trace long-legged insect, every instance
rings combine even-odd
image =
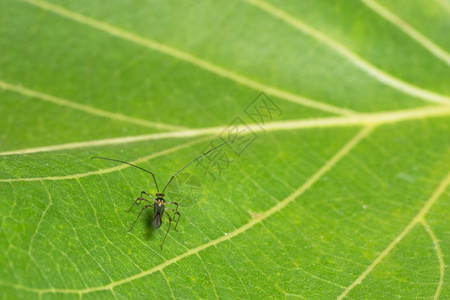
[[[146,172],[152,175],[155,185],[157,191],[154,198],[146,192],[142,191],[139,197],[135,200],[130,208],[126,212],[130,212],[134,205],[139,204],[143,201],[146,202],[128,232],[132,231],[137,222],[144,210],[152,206],[154,210],[153,214],[152,227],[158,229],[161,225],[164,214],[167,215],[169,223],[166,233],[160,246],[162,250],[166,238],[170,230],[172,223],[176,218],[176,222],[174,230],[176,231],[177,226],[180,219],[181,215],[178,211],[178,202],[166,202],[164,198],[165,196],[164,192],[175,177],[190,165],[202,157],[224,145],[231,142],[235,142],[232,139],[217,146],[198,156],[182,168],[171,177],[161,192],[160,191],[154,173],[147,170],[141,167],[125,161],[103,157],[91,157],[91,159],[102,159],[126,164]],[[165,207],[169,204],[175,205],[175,209]],[[166,210],[173,212],[172,218]],[[147,196],[150,200],[144,197]]]

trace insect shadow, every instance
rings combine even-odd
[[[153,222],[153,212],[147,211],[146,210],[143,214],[142,218],[144,219],[144,230],[143,234],[145,237],[145,238],[150,240],[151,239],[155,238],[155,231],[158,230],[154,228],[152,224]]]
[[[91,157],[91,159],[102,159],[126,164],[139,169],[147,173],[151,174],[157,191],[155,197],[144,191],[142,191],[139,197],[134,201],[132,205],[126,212],[130,212],[135,205],[139,205],[144,201],[144,205],[138,215],[128,232],[132,231],[137,222],[145,210],[150,207],[153,207],[153,214],[151,220],[151,228],[155,230],[161,227],[164,215],[167,216],[169,224],[160,247],[162,251],[164,243],[171,228],[172,222],[176,222],[174,230],[177,231],[177,228],[181,215],[178,211],[179,203],[172,201],[167,202],[164,198],[166,189],[176,176],[197,160],[224,145],[235,141],[233,140],[229,140],[217,146],[198,156],[174,174],[171,177],[161,192],[160,191],[154,173],[147,170],[141,167],[128,162],[116,159],[103,157]],[[174,208],[166,207],[166,205],[173,205]],[[168,211],[172,213],[172,215],[168,213]],[[150,230],[147,234],[151,234]]]

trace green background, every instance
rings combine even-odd
[[[447,0],[387,1],[290,1],[286,0],[210,1],[0,1],[0,294],[2,298],[76,299],[83,298],[151,299],[156,298],[266,298],[335,299],[450,298],[448,262],[450,255],[450,95],[450,4]],[[241,117],[258,137],[241,155],[230,154],[234,161],[213,180],[197,163],[189,169],[202,183],[202,196],[195,204],[180,206],[181,218],[178,232],[170,231],[163,252],[159,247],[166,229],[150,231],[151,208],[131,233],[126,233],[140,209],[124,213],[141,191],[156,192],[151,176],[135,169],[105,161],[89,160],[90,156],[106,156],[134,162],[156,173],[160,185],[209,144],[235,117]],[[263,125],[254,123],[243,111],[262,90],[284,111]]]

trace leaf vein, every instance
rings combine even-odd
[[[170,283],[165,274],[163,270],[160,270],[161,273],[163,277],[166,282],[172,297],[172,299],[176,299],[175,295],[174,294],[173,289],[170,284]]]
[[[403,20],[385,7],[380,4],[374,0],[361,0],[364,4],[397,27],[414,40],[429,51],[431,53],[438,58],[444,61],[448,65],[450,65],[450,54],[420,33],[410,25]]]
[[[376,113],[355,114],[351,116],[304,119],[285,121],[273,122],[265,124],[264,131],[268,132],[275,131],[283,131],[316,128],[332,128],[370,125],[393,124],[400,122],[412,120],[418,120],[428,118],[432,118],[445,117],[450,115],[450,105],[444,105],[442,106],[429,106],[417,109],[408,109]],[[89,141],[47,146],[0,152],[0,156],[25,154],[55,151],[114,145],[132,143],[142,141],[175,138],[185,138],[208,135],[215,135],[220,134],[227,126],[219,126],[188,130],[150,134]],[[247,124],[252,132],[261,132],[264,130],[257,124]]]
[[[29,182],[43,180],[51,180],[51,181],[76,179],[90,176],[95,175],[100,175],[117,171],[130,167],[127,165],[121,165],[113,167],[101,169],[99,170],[69,175],[41,177],[21,178],[5,179],[1,179],[0,182],[19,182],[24,181]],[[136,164],[167,154],[171,153],[184,148],[188,147],[206,140],[205,138],[202,138],[180,145],[158,152],[152,154],[147,156],[142,157],[130,163]],[[211,137],[206,138],[211,140]]]
[[[276,7],[261,0],[245,0],[249,3],[284,21],[288,24],[304,33],[313,37],[331,48],[348,60],[361,70],[380,81],[380,82],[405,93],[426,101],[439,103],[450,104],[450,97],[446,95],[443,95],[427,90],[406,82],[394,76],[383,71],[362,58],[330,37],[316,29],[304,23],[281,9]]]
[[[199,259],[204,267],[205,270],[208,275],[210,282],[213,288],[214,294],[217,300],[218,298],[219,300],[219,296],[218,296],[216,287],[211,275],[211,274],[204,261],[199,254],[200,253],[196,253],[197,258]]]
[[[362,273],[362,274],[345,289],[342,294],[337,297],[337,299],[343,299],[354,287],[362,282],[367,276],[390,252],[394,248],[415,226],[415,225],[423,220],[425,215],[427,214],[432,205],[436,202],[439,197],[445,190],[450,183],[450,172],[448,174],[433,193],[429,199],[425,203],[419,211],[418,213],[404,229],[394,239],[377,257]]]
[[[444,279],[445,265],[444,258],[440,245],[439,241],[431,227],[429,225],[425,218],[422,218],[420,222],[424,227],[433,242],[436,253],[439,263],[439,270],[440,276],[437,288],[434,296],[434,300],[436,300],[439,298],[442,288]]]
[[[42,185],[43,185],[46,192],[48,196],[49,202],[45,209],[44,210],[38,222],[35,230],[31,238],[28,250],[28,255],[31,255],[29,256],[33,255],[31,254],[34,242],[36,236],[39,231],[42,221],[47,213],[48,210],[53,203],[52,198],[48,189],[43,181],[41,181]]]
[[[151,122],[149,121],[131,117],[116,113],[106,111],[86,105],[81,104],[65,99],[47,94],[21,86],[5,82],[0,80],[0,88],[6,90],[15,92],[28,97],[38,99],[47,102],[66,107],[93,115],[138,125],[153,128],[169,130],[177,130],[188,129],[185,127],[170,125],[166,124],[157,122]]]

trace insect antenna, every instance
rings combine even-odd
[[[157,191],[159,194],[159,190],[158,186],[154,173],[151,172],[143,168],[125,161],[109,158],[103,157],[99,157],[95,156],[97,157],[91,157],[91,159],[100,159],[112,161],[121,163],[126,164],[144,171],[152,175]]]
[[[185,169],[193,163],[202,157],[206,155],[224,145],[231,142],[232,142],[233,144],[234,140],[229,140],[213,148],[202,154],[198,156],[182,168],[171,177],[166,185],[162,191],[163,194],[165,190],[174,178]]]

